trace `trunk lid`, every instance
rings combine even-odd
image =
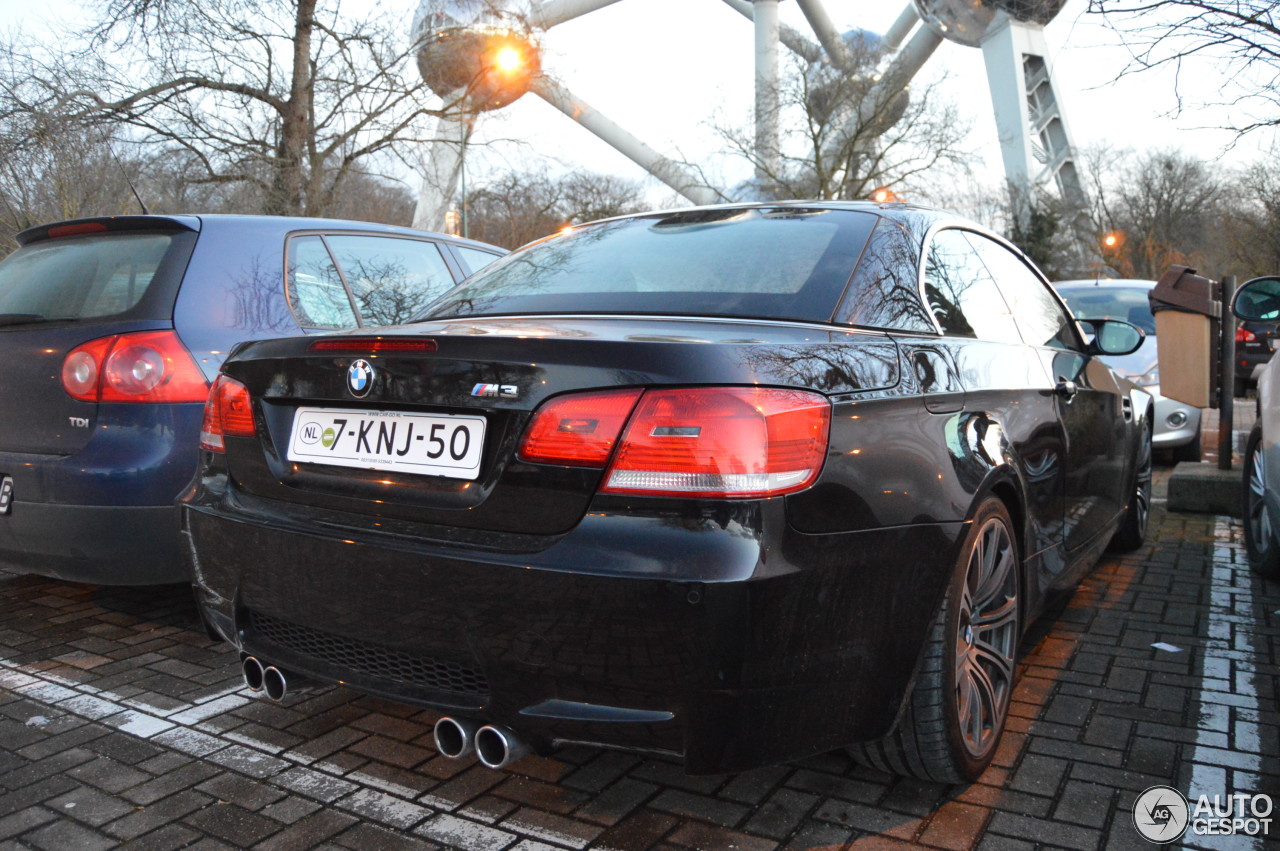
[[[791,322],[669,318],[560,316],[440,320],[383,331],[380,339],[396,345],[429,342],[435,351],[379,351],[355,346],[349,351],[313,351],[321,341],[370,340],[368,332],[322,338],[278,340],[250,344],[227,362],[224,372],[247,386],[259,413],[257,436],[225,439],[228,469],[241,494],[334,512],[348,518],[361,514],[388,532],[404,522],[517,534],[548,535],[568,531],[582,517],[600,482],[600,469],[525,463],[515,453],[532,413],[542,401],[562,393],[628,387],[753,384],[814,389],[830,395],[885,388],[898,382],[898,348],[886,334]],[[413,416],[434,415],[448,428],[462,419],[483,422],[483,442],[464,463],[479,463],[473,478],[418,474],[400,469],[380,470],[301,461],[289,456],[299,409],[324,410],[351,421],[365,412],[401,414],[393,440],[399,448],[429,432],[406,433],[405,425]],[[347,381],[356,361],[364,361],[373,372],[365,397],[357,399]],[[370,425],[360,450],[373,448],[386,424]],[[338,440],[359,440],[358,431],[342,438],[346,425],[337,429]]]
[[[74,399],[64,391],[61,376],[63,360],[71,350],[88,341],[124,332],[171,328],[173,303],[195,240],[194,222],[163,217],[123,217],[62,223],[19,233],[20,248],[0,262],[0,362],[8,366],[0,374],[0,451],[30,454],[71,455],[83,447],[93,434],[98,404]]]

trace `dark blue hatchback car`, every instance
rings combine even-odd
[[[308,332],[387,325],[405,321],[455,283],[505,253],[495,246],[402,228],[351,221],[296,218],[192,215],[92,218],[40,226],[18,234],[19,249],[0,262],[0,522],[0,565],[25,572],[103,584],[146,584],[185,581],[175,501],[196,471],[202,412],[209,385],[230,350],[241,341]]]

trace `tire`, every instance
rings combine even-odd
[[[1266,509],[1265,500],[1267,477],[1265,454],[1259,450],[1262,432],[1260,427],[1255,427],[1250,433],[1245,452],[1243,493],[1245,546],[1252,571],[1265,579],[1280,579],[1280,543],[1277,539],[1277,527]]]
[[[947,592],[924,647],[921,667],[902,714],[892,731],[881,740],[849,748],[857,761],[877,769],[945,784],[975,781],[992,762],[1006,721],[1016,673],[1017,650],[1021,634],[1019,550],[1009,514],[1000,499],[988,498],[975,513],[960,551]]]
[[[1238,377],[1233,378],[1233,397],[1238,399],[1246,397],[1249,389],[1249,383],[1248,379]]]
[[[1190,442],[1174,448],[1172,452],[1174,462],[1200,462],[1202,458],[1202,436],[1198,431],[1193,440]]]
[[[1150,516],[1152,481],[1152,448],[1150,432],[1144,430],[1139,449],[1133,484],[1131,488],[1132,497],[1121,524],[1110,542],[1110,549],[1119,552],[1131,552],[1142,546],[1146,539]],[[1195,442],[1198,448],[1199,439]]]

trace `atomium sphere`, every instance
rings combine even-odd
[[[967,46],[978,47],[989,30],[997,13],[1003,11],[1016,20],[1044,25],[1050,22],[1062,9],[1067,0],[913,0],[921,19],[936,33],[949,40]]]
[[[413,33],[418,46],[417,59],[420,74],[431,90],[445,99],[462,95],[467,109],[481,111],[496,109],[513,102],[527,92],[532,79],[540,70],[541,50],[523,18],[512,12],[500,0],[423,0],[415,14]]]

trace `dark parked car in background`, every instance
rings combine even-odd
[[[124,216],[67,221],[28,229],[17,236],[20,247],[0,263],[0,353],[8,366],[0,380],[0,485],[8,496],[0,510],[0,565],[71,580],[110,584],[138,584],[186,581],[174,502],[196,472],[201,414],[210,384],[229,350],[248,339],[403,322],[470,272],[503,253],[499,248],[405,229],[352,221],[239,216]]]
[[[1053,286],[1076,316],[1082,318],[1115,318],[1127,321],[1144,331],[1146,337],[1140,349],[1126,355],[1106,357],[1106,362],[1117,372],[1133,381],[1152,395],[1154,400],[1153,444],[1156,449],[1170,451],[1175,461],[1199,461],[1202,454],[1201,411],[1197,408],[1161,395],[1155,319],[1149,305],[1148,294],[1155,285],[1155,281],[1128,279],[1092,279],[1053,282]]]
[[[1098,321],[1089,343],[1041,275],[1008,243],[948,214],[898,205],[801,202],[694,209],[626,217],[584,226],[512,253],[435,302],[417,323],[381,331],[251,343],[226,362],[206,408],[201,473],[183,512],[197,599],[210,626],[241,650],[246,685],[278,700],[303,676],[447,712],[435,727],[439,752],[500,768],[526,751],[572,742],[675,754],[691,773],[731,771],[851,745],[868,764],[944,782],[975,778],[991,761],[1008,714],[1020,638],[1052,591],[1073,588],[1107,545],[1135,549],[1145,537],[1150,491],[1150,397],[1098,359],[1137,348],[1142,333],[1124,322]]]
[[[1280,331],[1274,322],[1261,322],[1249,320],[1239,320],[1236,332],[1236,358],[1233,394],[1237,399],[1246,396],[1250,390],[1256,388],[1264,368],[1270,361],[1276,347],[1280,342]]]

